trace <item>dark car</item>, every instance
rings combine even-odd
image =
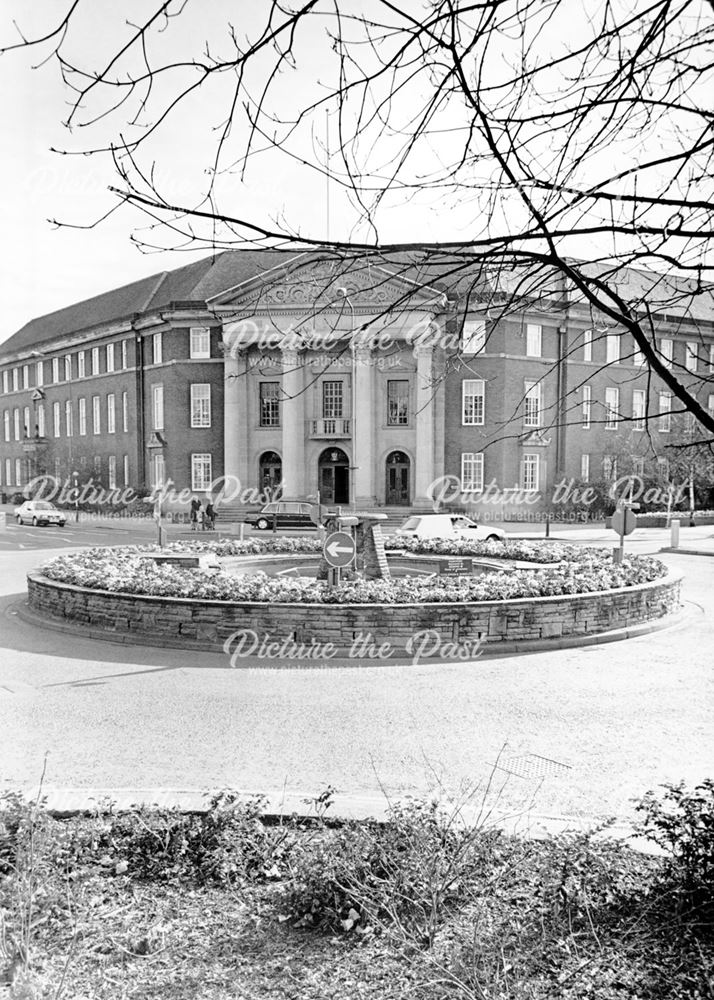
[[[317,514],[318,507],[310,503],[293,501],[280,501],[267,504],[256,514],[246,518],[244,522],[261,530],[272,528],[274,524],[278,528],[314,528],[318,527]]]

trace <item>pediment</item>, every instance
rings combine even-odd
[[[551,439],[545,436],[545,432],[540,429],[533,429],[520,437],[520,443],[525,446],[532,447],[546,447],[550,445]]]
[[[435,311],[445,308],[445,295],[431,286],[424,286],[392,273],[387,268],[356,259],[348,262],[336,260],[316,260],[306,257],[294,260],[287,265],[273,269],[236,287],[223,292],[209,302],[216,311],[248,312],[252,313],[296,310],[303,312],[307,309],[334,312],[376,310],[395,305],[407,309]]]

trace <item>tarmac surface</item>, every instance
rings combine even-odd
[[[57,632],[22,620],[26,573],[52,556],[79,546],[146,541],[153,537],[151,524],[120,526],[94,523],[51,529],[9,527],[0,537],[0,790],[36,787],[46,762],[44,789],[52,806],[71,809],[108,795],[125,803],[142,800],[197,806],[205,790],[226,787],[269,795],[272,810],[310,809],[306,802],[330,785],[336,789],[335,810],[346,815],[378,815],[393,797],[434,795],[464,803],[474,815],[483,807],[519,826],[547,829],[614,815],[622,826],[633,818],[633,800],[662,783],[682,780],[691,785],[714,773],[714,559],[714,528],[682,528],[680,546],[699,555],[665,552],[660,558],[683,576],[684,613],[665,630],[611,644],[477,659],[466,663],[374,664],[323,668],[291,661],[235,668],[223,654],[123,645]],[[604,529],[551,527],[553,537],[612,547],[618,537]],[[669,531],[639,528],[626,542],[632,552],[656,552],[669,544]],[[513,533],[543,536],[508,525]]]

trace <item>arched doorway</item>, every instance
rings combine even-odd
[[[320,495],[320,503],[325,504],[349,504],[349,489],[350,485],[349,466],[349,460],[346,454],[340,448],[328,448],[321,453],[318,460],[318,480]]]
[[[282,477],[282,461],[279,455],[272,451],[261,454],[259,462],[259,488],[265,497],[266,501],[274,498],[278,495]]]
[[[401,505],[408,506],[410,502],[410,459],[404,452],[394,451],[388,455],[385,463],[386,473],[386,505]]]

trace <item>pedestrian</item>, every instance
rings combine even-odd
[[[206,505],[205,512],[205,517],[207,524],[208,530],[214,530],[215,526],[215,510],[213,506],[212,502],[208,501]]]
[[[201,509],[201,503],[196,496],[191,500],[190,510],[191,530],[196,532]]]

